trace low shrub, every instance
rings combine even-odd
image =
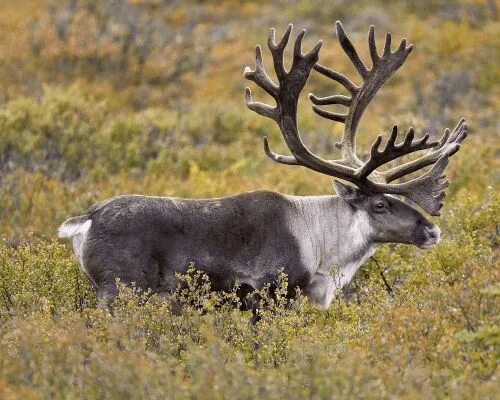
[[[264,288],[258,292],[261,304],[260,321],[254,326],[249,323],[251,311],[239,311],[236,292],[218,293],[211,291],[209,277],[193,268],[179,278],[181,284],[168,301],[137,288],[120,285],[119,294],[109,310],[98,307],[87,281],[63,245],[31,238],[17,248],[0,246],[1,293],[0,298],[0,393],[38,398],[204,398],[263,398],[318,399],[339,396],[350,398],[495,398],[500,355],[498,292],[499,271],[494,257],[497,203],[491,201],[463,220],[464,208],[455,207],[449,221],[454,231],[432,250],[408,255],[408,247],[384,247],[357,277],[356,296],[349,302],[340,293],[327,311],[314,310],[300,294],[290,303],[286,295],[288,290],[286,276],[281,275],[274,291]]]

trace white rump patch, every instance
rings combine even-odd
[[[84,222],[80,223],[68,222],[61,225],[58,232],[60,238],[73,238],[73,246],[75,254],[78,260],[83,271],[91,281],[95,284],[84,264],[83,255],[84,247],[92,221],[93,220],[89,219]]]
[[[72,237],[78,235],[82,235],[86,236],[87,233],[91,226],[92,220],[89,219],[82,223],[64,223],[60,226],[58,230],[58,234],[60,238],[67,238]]]

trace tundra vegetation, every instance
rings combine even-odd
[[[119,3],[100,0],[4,0],[0,17],[0,77],[2,84],[0,122],[0,399],[70,398],[279,399],[368,398],[494,398],[498,395],[500,350],[498,241],[499,225],[498,168],[499,51],[499,11],[495,2],[485,0],[429,1],[424,8],[410,1],[345,1],[245,2],[127,0]],[[280,166],[268,160],[262,152],[261,137],[267,135],[278,153],[286,150],[273,123],[245,109],[243,68],[250,63],[255,43],[262,43],[271,25],[282,32],[291,20],[297,29],[308,28],[303,47],[311,48],[320,37],[326,40],[320,62],[352,76],[356,73],[335,41],[333,22],[341,19],[364,59],[369,59],[365,28],[371,24],[417,44],[408,61],[384,87],[363,117],[357,142],[360,153],[367,155],[375,133],[388,131],[396,121],[404,132],[410,125],[436,139],[463,114],[470,126],[466,145],[446,170],[451,182],[441,217],[433,219],[443,231],[441,243],[426,251],[403,245],[385,245],[367,262],[344,293],[336,297],[328,311],[315,310],[300,296],[288,303],[286,275],[281,276],[275,297],[261,290],[262,316],[256,327],[248,324],[249,312],[238,311],[236,293],[213,293],[206,277],[193,266],[181,279],[185,285],[173,295],[185,306],[178,310],[152,295],[124,286],[112,305],[112,313],[97,307],[96,299],[69,246],[55,239],[57,227],[68,215],[77,215],[98,200],[124,193],[187,197],[216,197],[254,189],[266,189],[298,195],[331,193],[331,179],[305,169]],[[320,119],[302,100],[301,121],[304,140],[313,151],[334,157],[341,127]],[[334,92],[340,87],[313,73],[304,94]]]

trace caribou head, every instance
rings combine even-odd
[[[426,249],[437,243],[440,238],[440,229],[414,208],[394,196],[381,194],[367,194],[357,188],[334,181],[334,187],[337,194],[340,198],[351,206],[355,213],[362,214],[364,223],[359,226],[367,240],[377,244],[386,243],[395,243],[412,244],[422,249]]]

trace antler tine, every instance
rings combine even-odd
[[[295,62],[301,58],[302,58],[302,41],[306,31],[304,28],[303,30],[301,30],[296,39],[294,46],[294,52],[293,61]]]
[[[359,87],[356,86],[349,78],[342,74],[338,72],[332,70],[318,63],[314,65],[313,69],[318,72],[327,77],[338,82],[346,88],[351,94],[355,95],[359,91]]]
[[[375,37],[375,29],[373,25],[371,25],[369,29],[368,41],[370,54],[372,61],[373,65],[375,65],[379,59],[379,58],[376,46]]]
[[[347,54],[356,69],[363,79],[366,79],[368,74],[368,70],[360,58],[355,48],[352,43],[347,36],[340,21],[336,21],[336,31],[338,40],[345,53]]]
[[[389,56],[391,53],[391,42],[392,38],[390,33],[388,32],[386,35],[384,46],[383,55],[385,57]]]
[[[268,46],[272,54],[275,71],[279,82],[281,83],[285,78],[287,74],[287,72],[284,66],[284,58],[283,60],[284,51],[287,45],[293,28],[293,24],[289,24],[281,40],[277,45],[275,42],[275,32],[274,28],[271,28],[268,39]]]
[[[320,108],[316,106],[313,106],[313,111],[320,116],[324,118],[339,122],[345,123],[347,116],[347,114],[343,114],[332,112],[327,111]],[[341,104],[340,102],[336,102],[326,103],[326,102],[323,104]],[[325,99],[320,97],[319,102],[321,102]],[[311,96],[310,98],[314,103],[314,101]]]
[[[345,106],[349,106],[351,104],[352,100],[350,97],[341,95],[334,95],[321,98],[316,97],[313,93],[309,93],[309,98],[313,104],[318,105],[325,105],[340,104]]]
[[[277,154],[271,150],[269,144],[268,139],[265,135],[263,138],[264,148],[264,150],[267,156],[271,159],[279,163],[290,165],[300,165],[294,156],[285,156]]]
[[[260,45],[256,45],[256,63],[255,70],[252,70],[248,67],[246,67],[244,73],[244,77],[255,82],[269,94],[275,99],[278,94],[278,87],[271,79],[267,74],[264,67],[263,62],[262,53]]]
[[[278,122],[279,115],[277,109],[270,106],[266,104],[259,102],[254,102],[252,99],[251,90],[247,86],[245,93],[245,98],[247,107],[253,111],[259,114],[272,119]]]
[[[388,183],[433,164],[437,162],[439,158],[445,155],[450,157],[456,153],[460,148],[461,144],[468,134],[468,127],[464,119],[462,118],[450,135],[449,129],[446,129],[442,137],[432,149],[426,154],[419,158],[388,170],[382,173],[381,174],[386,182]]]
[[[450,129],[448,128],[446,128],[442,136],[438,142],[437,150],[438,149],[442,147],[443,147],[448,140],[450,136]]]
[[[360,180],[363,180],[371,174],[376,169],[382,165],[405,155],[418,151],[438,146],[438,142],[426,142],[429,138],[429,134],[425,134],[423,137],[416,141],[413,141],[415,134],[414,129],[410,128],[406,134],[404,139],[398,146],[395,143],[397,137],[398,129],[396,125],[394,125],[391,134],[383,151],[378,150],[382,141],[382,137],[380,134],[372,145],[369,159],[360,169],[358,173]]]

